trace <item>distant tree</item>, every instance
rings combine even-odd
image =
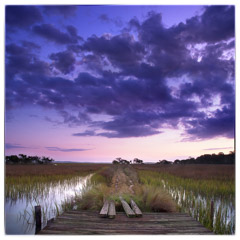
[[[182,162],[178,159],[177,158],[174,162],[174,164],[180,164]]]
[[[19,156],[19,160],[22,162],[26,163],[28,158],[27,159],[27,155],[21,154],[17,155]]]
[[[121,159],[120,163],[123,164],[129,164],[131,163],[127,160],[123,159]]]
[[[143,160],[137,159],[139,158],[134,158],[133,161],[135,164],[143,164]]]
[[[48,164],[52,162],[53,160],[54,162],[54,160],[48,157],[42,157],[41,160],[43,164]]]
[[[130,164],[130,162],[126,160],[119,157],[115,159],[115,161],[114,159],[112,163],[115,164]]]
[[[7,164],[15,164],[19,162],[19,159],[17,155],[12,155],[10,156],[6,156],[5,159]]]
[[[13,155],[9,156],[9,163],[11,163],[15,164],[19,163],[19,159],[17,155]]]
[[[168,161],[164,159],[165,160],[159,160],[158,164],[171,164],[173,162]]]

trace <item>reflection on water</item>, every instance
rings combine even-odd
[[[63,182],[54,183],[43,183],[41,187],[42,189],[42,194],[35,195],[33,191],[26,194],[18,194],[18,198],[10,197],[5,197],[5,228],[6,234],[35,234],[34,208],[37,204],[41,206],[42,214],[42,227],[46,226],[47,221],[53,218],[62,213],[62,204],[69,202],[73,199],[75,195],[81,195],[82,191],[87,184],[92,175],[89,175],[85,177],[76,177],[70,180],[67,180]],[[16,191],[12,185],[11,187],[12,192]]]
[[[190,213],[189,214],[193,217],[200,222],[211,229],[216,233],[223,234],[234,234],[235,230],[235,200],[234,196],[229,196],[228,199],[211,195],[209,196],[204,196],[198,193],[191,191],[187,191],[183,188],[179,188],[171,187],[166,181],[162,180],[163,187],[170,193],[177,203],[181,211]],[[210,217],[211,201],[213,201],[213,223],[210,218]]]

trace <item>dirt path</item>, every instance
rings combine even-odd
[[[132,167],[128,166],[122,166],[118,165],[120,166],[116,166],[114,174],[112,179],[111,188],[111,193],[114,194],[124,194],[122,193],[130,194],[134,194],[134,190],[133,189],[138,183],[137,173],[136,172]]]

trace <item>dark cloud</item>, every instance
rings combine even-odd
[[[100,16],[99,14],[99,19],[104,22],[108,23],[112,23],[118,27],[122,27],[123,24],[121,19],[119,17],[111,18],[106,14],[101,14]]]
[[[65,111],[60,111],[60,113],[63,118],[63,123],[68,124],[70,126],[78,126],[83,124],[86,123],[90,122],[90,117],[89,119],[88,115],[83,112],[78,112],[77,116],[72,115]]]
[[[191,18],[186,20],[186,24],[182,23],[178,24],[177,26],[173,26],[171,29],[181,37],[181,40],[190,43],[195,43],[206,42],[211,43],[218,42],[224,40],[230,39],[230,38],[234,37],[235,31],[235,11],[234,6],[229,6],[223,5],[221,6],[209,6],[205,7],[203,14],[200,16],[195,16]]]
[[[50,41],[52,41],[59,44],[73,44],[78,42],[79,38],[78,36],[72,35],[72,31],[70,34],[68,29],[68,33],[63,32],[58,29],[51,24],[40,24],[42,25],[37,25],[33,27],[33,32],[38,35]]]
[[[33,50],[40,50],[41,48],[42,47],[33,42],[27,41],[23,40],[25,41],[22,41],[22,46],[28,49]]]
[[[84,132],[71,134],[74,136],[94,136],[98,135],[94,132],[95,131],[87,130]]]
[[[234,130],[235,122],[235,111],[233,106],[229,107],[225,107],[224,106],[222,110],[216,110],[214,116],[210,117],[202,118],[197,120],[189,121],[187,123],[188,125],[187,132],[190,137],[190,139],[206,139],[213,138],[219,136],[231,138],[235,138],[235,128]]]
[[[35,50],[37,46],[38,45],[33,44],[30,42],[23,42],[23,46],[20,46],[13,43],[6,46],[6,69],[7,77],[13,78],[12,77],[17,74],[26,72],[31,73],[37,73],[46,74],[50,73],[49,64],[45,62],[40,60],[34,52],[33,50]]]
[[[27,29],[28,28],[33,24],[41,22],[43,19],[41,13],[37,7],[33,6],[6,6],[6,23],[8,27],[19,28]]]
[[[69,152],[82,151],[86,151],[91,150],[93,149],[89,149],[77,148],[72,148],[70,149],[66,148],[52,147],[47,147],[45,148],[50,151],[54,151]]]
[[[53,59],[53,66],[64,74],[67,74],[73,71],[75,67],[75,58],[72,52],[66,51],[62,51],[64,52],[52,53],[49,57],[52,61]]]
[[[140,24],[139,20],[135,17],[131,19],[128,24],[131,30],[131,28],[134,28],[138,30],[139,29],[141,24]]]
[[[135,127],[129,126],[122,126],[118,128],[117,131],[108,132],[104,132],[97,135],[100,136],[102,136],[110,138],[120,138],[137,137],[144,137],[154,135],[161,133],[160,131],[155,130],[148,126],[133,126]]]
[[[71,134],[74,136],[82,137],[83,136],[103,136],[109,138],[118,138],[137,137],[142,137],[149,136],[161,133],[161,132],[154,129],[149,126],[134,126],[126,124],[124,125],[118,125],[118,123],[114,122],[105,123],[104,124],[103,128],[107,130],[100,133],[97,133],[93,131],[89,130],[88,130],[84,132]]]
[[[143,46],[138,42],[134,41],[132,36],[129,34],[123,34],[112,37],[100,36],[102,37],[93,36],[87,39],[85,43],[83,44],[82,48],[83,50],[93,52],[94,54],[106,56],[113,66],[119,67],[122,66],[126,66],[130,64],[133,64],[141,59],[142,56],[145,51]]]
[[[134,137],[149,136],[161,133],[157,128],[160,125],[158,121],[157,115],[153,113],[135,112],[128,112],[127,115],[128,116],[124,115],[122,117],[118,117],[113,120],[114,121],[104,122],[102,125],[102,129],[108,130],[97,135],[102,136],[103,136],[111,138],[117,138]]]
[[[49,15],[59,15],[65,17],[63,18],[72,17],[76,14],[77,8],[77,6],[71,5],[73,6],[69,5],[55,5],[53,6],[49,5],[51,6],[47,5],[49,6],[44,6],[43,8],[45,13]]]
[[[5,143],[5,149],[14,149],[23,148],[27,148],[23,146],[22,146],[19,144],[17,144]]]
[[[78,36],[77,30],[74,26],[70,25],[69,24],[66,28],[68,32],[72,38],[77,39],[83,41],[83,38],[80,36]]]
[[[202,16],[201,17],[201,30],[196,37],[198,37],[204,41],[209,42],[215,42],[228,39],[232,37],[234,37],[235,29],[235,10],[234,6],[209,6],[207,7],[206,7],[204,12]]]

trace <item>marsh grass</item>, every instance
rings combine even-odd
[[[5,173],[6,177],[11,176],[47,176],[53,177],[59,175],[68,176],[66,175],[75,176],[80,176],[87,175],[91,173],[95,172],[102,168],[109,166],[109,164],[105,164],[85,163],[59,163],[55,164],[49,164],[45,165],[33,164],[25,165],[27,164],[19,165],[5,165]]]
[[[164,188],[172,197],[176,201],[178,210],[183,212],[187,212],[206,227],[218,234],[233,234],[235,231],[235,188],[234,181],[231,177],[227,178],[226,176],[219,179],[215,177],[206,179],[190,178],[176,176],[165,172],[160,172],[143,170],[138,172],[141,183],[146,185],[155,186],[159,188]],[[213,222],[211,218],[211,201],[214,201],[214,211]]]
[[[83,164],[79,163],[75,164],[60,164],[54,165],[53,164],[47,165],[6,165],[5,188],[5,197],[13,202],[24,197],[31,200],[33,198],[35,199],[42,198],[48,194],[51,189],[55,187],[61,185],[62,190],[65,186],[67,190],[71,185],[75,185],[79,177],[84,177],[95,171],[99,171],[99,169],[106,168],[107,164]]]
[[[66,189],[70,187],[71,185],[75,185],[78,181],[79,177],[68,175],[62,175],[50,176],[46,175],[48,176],[20,176],[14,177],[12,176],[6,177],[5,182],[5,193],[6,199],[11,199],[13,202],[23,198],[24,197],[28,199],[35,199],[42,198],[47,195],[51,190],[53,188],[57,186],[61,186],[62,189],[66,188]]]
[[[211,164],[173,164],[166,165],[162,164],[134,164],[132,165],[135,169],[140,170],[148,170],[152,172],[156,172],[167,173],[178,177],[185,178],[205,180],[210,179],[225,180],[225,179],[234,181],[235,177],[235,165],[225,165],[221,164],[217,165]]]

